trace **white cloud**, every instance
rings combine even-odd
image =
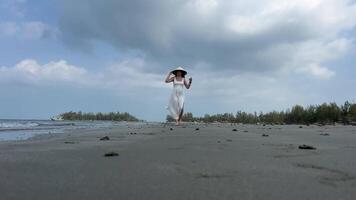
[[[38,39],[54,37],[54,38],[58,36],[59,32],[57,29],[49,25],[39,21],[17,22],[10,21],[6,21],[4,22],[0,22],[0,36],[13,37],[17,37],[23,39]]]
[[[251,1],[251,3],[247,4],[236,3],[231,9],[235,9],[235,7],[239,6],[236,13],[231,12],[226,13],[226,16],[233,17],[232,23],[236,23],[235,29],[239,31],[239,21],[243,22],[241,28],[242,30],[247,27],[251,28],[257,25],[258,31],[260,33],[264,33],[269,30],[277,27],[282,24],[293,24],[297,26],[300,24],[305,24],[305,31],[309,31],[314,32],[315,36],[320,37],[324,37],[337,34],[343,30],[355,27],[356,12],[356,4],[348,0],[300,0],[296,1],[292,0],[266,0],[262,1]],[[242,10],[247,8],[248,12],[243,12]]]
[[[278,56],[284,58],[285,62],[280,65],[284,65],[280,70],[289,73],[295,72],[300,75],[306,75],[310,77],[324,80],[328,80],[336,75],[337,71],[331,70],[327,67],[325,67],[323,63],[336,60],[345,55],[352,48],[353,44],[353,40],[344,38],[338,38],[329,41],[321,40],[317,40],[307,41],[296,46],[287,44],[273,47],[270,52],[260,55],[273,59],[273,56]],[[337,69],[337,66],[333,68]]]
[[[39,64],[36,60],[30,59],[26,59],[11,67],[5,67],[7,66],[0,67],[0,82],[11,84],[22,83],[22,84],[46,86],[51,85],[70,85],[78,87],[100,88],[118,91],[132,92],[131,90],[138,88],[144,89],[145,88],[163,88],[168,86],[163,83],[164,79],[163,75],[146,72],[143,69],[145,64],[144,60],[138,59],[128,60],[121,62],[112,64],[97,72],[89,72],[84,68],[68,64],[65,60],[53,61],[46,64]]]
[[[328,69],[328,68],[320,66],[317,64],[311,64],[305,67],[300,68],[296,71],[299,72],[304,73],[308,75],[311,75],[320,79],[329,79],[335,75],[335,72]]]
[[[260,33],[266,30],[270,25],[270,19],[266,18],[258,19],[255,17],[235,16],[229,16],[226,21],[227,23],[227,28],[231,29],[234,33],[241,35],[251,35]]]
[[[23,18],[25,15],[26,11],[25,4],[28,2],[25,0],[1,0],[0,3],[0,12],[6,16],[7,13],[10,17],[11,16],[18,18]]]
[[[13,22],[0,22],[0,37],[1,35],[6,36],[10,36],[15,35],[19,30],[19,26],[18,28],[17,23]]]
[[[235,73],[224,73],[208,70],[194,69],[190,71],[193,78],[193,90],[194,90],[190,96],[196,99],[205,99],[208,101],[223,105],[227,107],[233,107],[245,105],[253,105],[257,108],[261,109],[262,108],[276,109],[291,103],[304,101],[303,97],[298,93],[289,85],[288,78],[283,76],[267,74],[253,73],[233,74]],[[271,105],[266,105],[266,102],[271,102]]]
[[[202,15],[207,15],[214,11],[214,9],[216,9],[218,5],[218,1],[216,0],[192,0],[187,2],[188,9],[192,9]]]
[[[114,63],[102,71],[101,76],[106,78],[108,84],[113,85],[124,85],[129,88],[136,87],[147,88],[160,88],[164,87],[163,81],[164,79],[164,75],[153,73],[144,69],[147,67],[145,61],[141,59],[134,59],[130,60],[126,60],[118,63]]]
[[[78,96],[82,88],[94,91],[100,90],[105,94],[113,95],[125,99],[138,99],[137,101],[149,105],[153,105],[158,109],[162,108],[162,112],[164,112],[164,107],[168,100],[172,85],[164,83],[164,79],[169,70],[155,73],[146,69],[150,64],[142,59],[135,59],[125,60],[121,62],[112,63],[94,72],[89,71],[82,67],[72,65],[63,60],[55,61],[44,64],[40,64],[36,60],[26,59],[13,66],[7,67],[0,67],[0,81],[1,85],[25,85],[29,87],[48,87],[55,92],[56,87],[67,87],[73,90],[78,90]],[[219,112],[229,112],[239,110],[252,111],[260,111],[281,110],[289,107],[294,104],[312,103],[311,99],[318,97],[317,81],[311,80],[314,86],[303,87],[309,84],[301,84],[300,79],[291,75],[253,73],[247,72],[239,74],[217,71],[208,67],[205,63],[194,67],[186,67],[188,71],[187,78],[193,76],[193,84],[190,90],[186,90],[187,102],[187,110],[199,115],[206,113]],[[325,68],[314,64],[296,72],[323,79],[327,79],[333,76],[333,72]]]
[[[99,40],[114,46],[121,50],[138,50],[144,54],[148,60],[157,63],[164,68],[172,63],[183,63],[193,67],[202,62],[207,64],[217,71],[226,70],[234,73],[249,72],[294,72],[311,65],[326,66],[329,61],[342,58],[353,45],[353,38],[346,33],[356,27],[356,3],[346,0],[253,0],[247,2],[243,0],[212,0],[206,1],[196,0],[143,2],[138,0],[126,1],[119,1],[111,0],[87,3],[85,8],[80,6],[85,0],[72,1],[64,0],[62,7],[62,16],[60,20],[60,29],[67,44],[82,46],[86,48],[94,41]],[[88,11],[95,8],[95,15]]]
[[[41,22],[36,21],[32,22],[22,23],[21,28],[23,33],[23,37],[26,38],[30,39],[37,38],[43,38],[48,30],[49,32],[51,28],[47,25]]]
[[[76,83],[83,83],[83,77],[85,80],[88,73],[84,68],[82,68],[67,64],[67,61],[62,60],[55,62],[50,62],[41,66],[36,60],[29,59],[25,59],[12,67],[0,67],[0,81],[8,83],[15,83],[19,82],[29,84],[44,84],[51,83],[49,84]]]
[[[19,82],[31,85],[54,85],[67,84],[80,87],[96,88],[98,87],[112,90],[130,92],[145,91],[160,89],[167,89],[171,87],[170,84],[164,84],[166,73],[155,73],[147,71],[147,63],[141,59],[133,59],[111,64],[96,72],[92,72],[88,71],[84,68],[72,65],[63,60],[54,61],[44,64],[39,64],[36,60],[30,59],[26,59],[11,67],[0,67],[0,81],[6,83],[15,84]],[[209,70],[203,70],[198,67],[196,68],[190,68],[187,78],[193,75],[194,81],[195,95],[202,97],[209,96],[222,97],[218,99],[225,101],[232,98],[243,97],[256,97],[259,95],[253,95],[252,91],[266,91],[272,84],[277,86],[278,82],[275,78],[268,76],[262,76],[257,74],[253,74],[229,75]],[[270,95],[274,95],[263,92],[262,94]]]

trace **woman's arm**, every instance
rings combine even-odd
[[[165,81],[167,83],[169,83],[173,81],[174,79],[174,77],[170,77],[172,73],[173,72],[169,72],[169,73],[166,78]]]
[[[184,78],[184,84],[187,89],[189,89],[191,85],[192,81],[192,78],[189,78],[189,83],[187,83],[187,82]]]

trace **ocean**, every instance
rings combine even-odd
[[[41,120],[27,120],[5,119],[0,119],[0,141],[21,140],[25,140],[40,134],[49,134],[64,133],[64,132],[76,129],[89,129],[104,128],[116,126],[123,126],[128,124],[128,122],[106,121],[63,121]],[[144,122],[134,122],[138,125]]]

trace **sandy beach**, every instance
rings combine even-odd
[[[194,200],[221,199],[328,199],[356,199],[356,126],[333,126],[265,125],[197,124],[185,124],[179,127],[169,124],[148,124],[140,126],[111,127],[88,131],[76,130],[61,134],[48,134],[22,141],[8,141],[0,142],[0,199],[9,200],[34,199],[38,200],[65,199],[82,200],[137,199],[155,200],[162,199],[190,199]],[[316,150],[298,149],[302,144],[313,146]],[[118,156],[105,157],[104,153],[117,152]],[[110,140],[99,140],[107,135]]]

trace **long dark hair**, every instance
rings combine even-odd
[[[175,71],[172,73],[176,76],[174,77],[177,77],[177,72],[180,71],[181,71],[181,75],[184,79],[186,74],[186,73],[183,72],[185,71],[179,70]]]

